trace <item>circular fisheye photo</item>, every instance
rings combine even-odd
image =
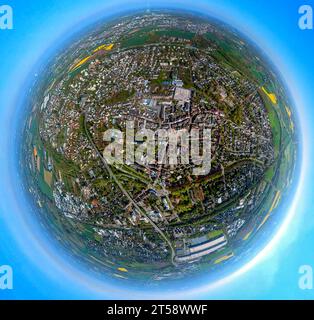
[[[61,45],[44,64],[25,100],[25,115],[21,137],[20,164],[24,187],[37,219],[60,247],[93,272],[103,275],[119,283],[132,283],[154,285],[195,278],[202,275],[217,275],[228,266],[235,265],[253,251],[258,239],[268,239],[269,227],[280,223],[279,209],[288,199],[294,179],[298,152],[294,106],[280,75],[265,54],[251,41],[232,27],[218,20],[192,12],[158,10],[147,12],[131,13],[102,20],[79,32]]]

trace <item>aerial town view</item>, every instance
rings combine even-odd
[[[211,273],[238,258],[244,247],[248,248],[276,212],[292,181],[297,150],[293,106],[284,86],[272,65],[258,48],[235,30],[219,21],[190,13],[166,11],[153,11],[130,14],[99,22],[73,38],[57,52],[42,72],[28,97],[27,115],[24,124],[21,165],[25,170],[25,189],[33,201],[42,224],[64,248],[85,264],[102,273],[119,281],[142,281],[154,283],[170,279],[178,279],[204,272]]]

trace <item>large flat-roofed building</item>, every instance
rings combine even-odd
[[[197,245],[192,246],[191,245],[189,249],[190,253],[198,252],[215,246],[220,244],[221,243],[225,242],[225,237],[224,235],[214,240],[201,243]]]
[[[190,102],[191,96],[191,90],[180,87],[176,87],[174,95],[174,100],[185,102]]]
[[[225,236],[226,235],[223,235],[213,240],[210,240],[193,245],[188,247],[185,254],[184,255],[176,256],[175,260],[178,262],[188,262],[199,258],[205,255],[207,255],[216,251],[223,247],[227,244],[227,240]]]

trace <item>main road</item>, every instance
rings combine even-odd
[[[86,119],[86,115],[87,114],[83,113],[84,119],[84,131],[87,138],[92,147],[98,156],[101,160],[103,164],[110,176],[114,181],[122,192],[138,211],[141,214],[148,220],[153,227],[160,235],[165,241],[168,245],[171,251],[171,260],[172,264],[176,266],[175,259],[175,251],[173,246],[171,242],[165,234],[152,220],[146,213],[133,199],[127,191],[120,182],[111,169],[103,155],[98,149],[94,142],[92,137],[88,129],[87,130]]]

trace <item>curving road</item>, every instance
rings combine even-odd
[[[86,125],[86,115],[87,114],[83,113],[84,119],[84,130],[87,138],[94,150],[101,160],[104,166],[108,172],[110,176],[114,181],[123,193],[134,206],[137,210],[140,213],[148,220],[153,227],[160,235],[165,241],[168,245],[171,251],[171,260],[172,264],[176,266],[175,259],[175,251],[173,246],[171,242],[167,237],[163,231],[156,225],[146,213],[133,199],[114,174],[111,169],[103,155],[98,149],[94,142],[92,137]]]

